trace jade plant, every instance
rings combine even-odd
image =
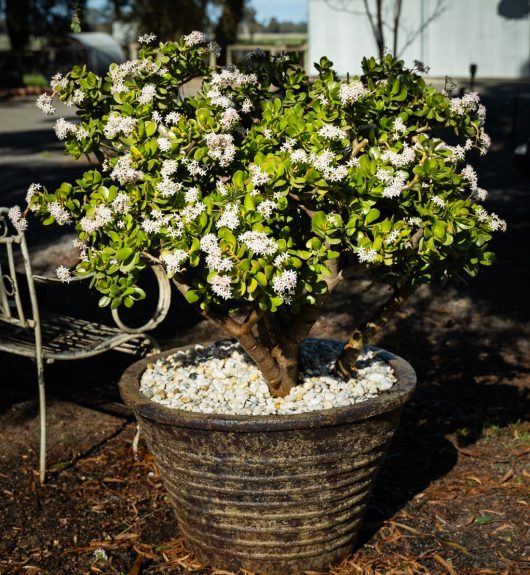
[[[103,78],[80,66],[52,80],[53,94],[41,96],[36,104],[47,114],[54,114],[53,96],[77,108],[77,123],[58,118],[54,129],[72,157],[86,156],[92,165],[81,178],[50,191],[35,183],[29,188],[26,211],[14,207],[11,218],[22,229],[28,209],[43,218],[45,224],[74,225],[81,257],[74,274],[92,275],[92,283],[101,294],[100,306],[129,306],[146,295],[135,284],[143,267],[160,264],[189,303],[236,338],[261,370],[273,396],[285,396],[298,379],[298,349],[338,284],[365,273],[389,287],[389,297],[364,323],[354,326],[335,367],[337,375],[350,377],[361,349],[420,285],[464,274],[473,276],[494,257],[487,247],[493,231],[506,228],[503,220],[480,205],[487,193],[478,186],[476,172],[465,160],[473,149],[484,155],[490,143],[484,130],[485,110],[474,92],[457,98],[426,83],[420,62],[410,68],[391,56],[363,59],[361,75],[341,80],[326,57],[317,64],[318,77],[310,80],[289,55],[272,58],[260,51],[251,53],[244,65],[219,69],[207,65],[209,53],[218,48],[197,31],[176,42],[155,43],[153,35],[144,36],[138,59],[112,66]],[[183,96],[183,86],[195,79],[194,95]],[[67,282],[71,271],[60,266],[58,276]]]

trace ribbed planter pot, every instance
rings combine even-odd
[[[351,406],[294,415],[260,416],[232,416],[195,413],[171,409],[151,401],[139,391],[140,378],[148,364],[177,351],[173,350],[140,361],[128,368],[120,382],[120,391],[125,403],[133,409],[175,508],[179,527],[189,547],[200,561],[222,569],[237,571],[241,568],[270,575],[293,575],[307,570],[326,571],[329,564],[338,562],[352,551],[371,489],[386,450],[398,425],[402,408],[413,392],[417,379],[409,363],[387,351],[377,350],[378,355],[392,366],[398,381],[390,390],[373,399]]]

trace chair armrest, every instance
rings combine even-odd
[[[159,325],[165,318],[169,310],[171,299],[171,286],[169,280],[163,267],[159,265],[154,265],[149,267],[154,273],[156,277],[158,285],[159,295],[157,307],[152,317],[146,323],[141,326],[136,328],[132,328],[124,324],[120,318],[118,309],[112,309],[112,316],[119,329],[126,333],[132,334],[145,332],[153,329]]]
[[[40,283],[56,285],[57,284],[62,284],[66,283],[57,278],[53,277],[37,275],[34,274],[32,277],[35,282]],[[69,283],[84,281],[92,278],[93,274],[89,274],[84,276],[73,276],[69,279]]]

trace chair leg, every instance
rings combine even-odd
[[[45,392],[44,369],[43,361],[38,358],[36,363],[37,367],[38,382],[39,402],[40,434],[40,444],[39,467],[39,479],[41,484],[43,484],[45,480],[46,464],[46,396]]]

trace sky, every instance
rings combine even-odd
[[[307,21],[308,17],[308,0],[252,0],[248,3],[257,10],[256,18],[258,22],[267,22],[273,17],[280,21],[289,21],[296,22]]]

